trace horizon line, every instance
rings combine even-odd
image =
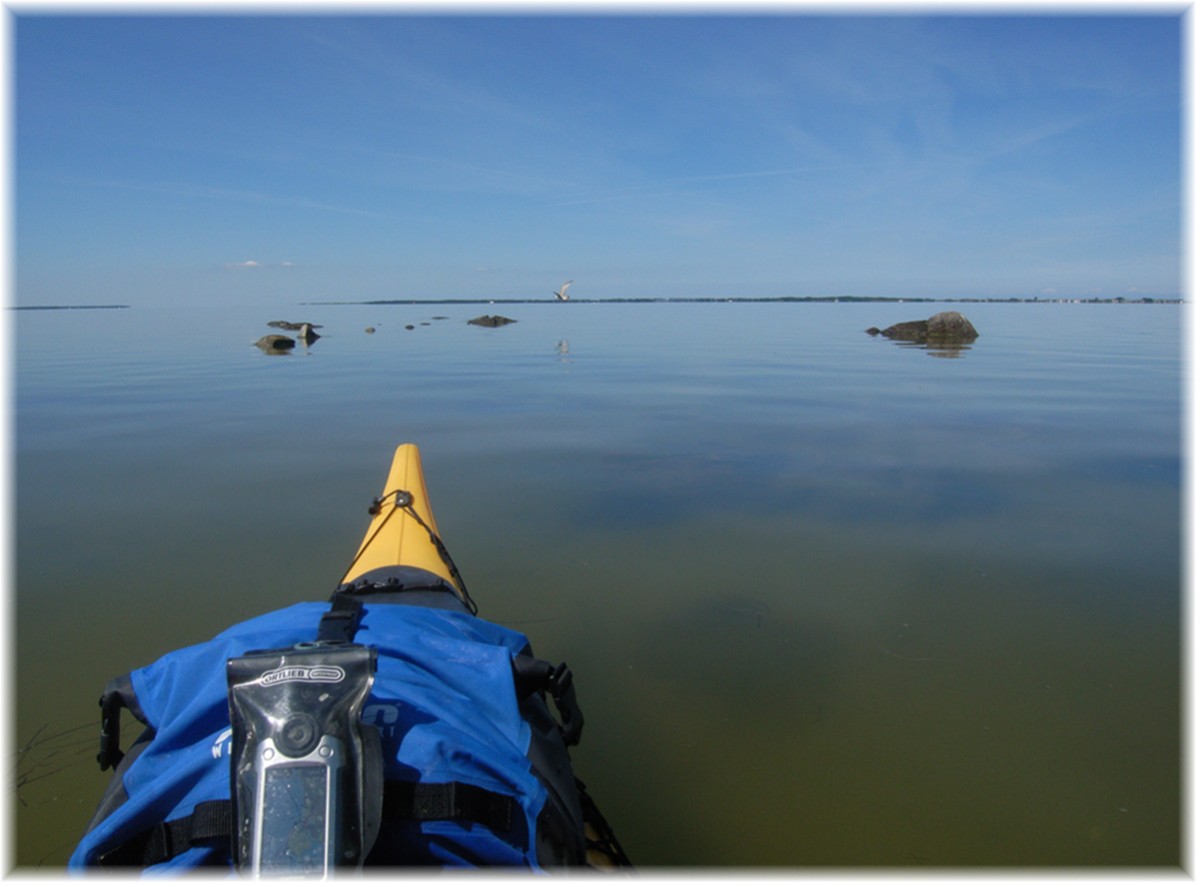
[[[1067,296],[1021,297],[899,297],[842,295],[838,296],[731,297],[623,297],[570,299],[570,303],[584,304],[653,303],[784,303],[807,302],[836,303],[1006,303],[1131,304],[1182,304],[1188,301],[1181,297]],[[358,300],[329,300],[300,302],[299,305],[372,305],[501,304],[561,304],[544,298],[515,298],[409,298]]]

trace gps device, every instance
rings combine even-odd
[[[238,870],[251,876],[326,877],[337,866],[360,866],[378,830],[382,770],[378,732],[360,722],[362,709],[374,679],[375,649],[345,642],[317,642],[277,650],[255,651],[227,662],[232,739],[231,786],[234,803],[234,857]]]
[[[256,792],[258,800],[251,846],[251,869],[254,874],[277,875],[285,874],[322,876],[338,862],[337,835],[340,829],[339,786],[344,758],[340,741],[324,736],[315,750],[303,758],[291,759],[278,752],[270,738],[259,745]]]

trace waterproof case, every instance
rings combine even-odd
[[[326,878],[336,866],[360,866],[378,831],[382,792],[382,758],[377,730],[361,723],[361,713],[374,679],[376,656],[374,648],[343,642],[317,642],[276,650],[251,652],[226,662],[232,732],[231,787],[234,804],[234,860],[239,872],[253,876]]]

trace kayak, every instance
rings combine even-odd
[[[157,661],[110,681],[101,698],[100,767],[115,772],[68,866],[73,870],[138,868],[153,875],[221,865],[252,876],[327,877],[337,870],[400,866],[616,869],[632,865],[574,768],[567,749],[579,743],[583,722],[569,667],[537,658],[524,634],[480,618],[465,583],[439,534],[416,445],[398,445],[381,493],[371,501],[367,531],[328,602],[305,601],[235,624],[209,640],[164,654]],[[122,709],[148,727],[126,752],[120,749]]]

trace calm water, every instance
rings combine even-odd
[[[301,599],[325,599],[353,553],[397,442],[419,443],[440,527],[485,617],[525,630],[540,655],[572,664],[588,724],[575,763],[636,862],[644,866],[1178,866],[1181,852],[1181,307],[1169,305],[958,305],[982,332],[974,347],[948,355],[868,337],[863,329],[934,314],[934,304],[568,304],[531,305],[323,306],[15,312],[16,745],[18,865],[63,865],[106,780],[94,763],[98,695],[106,680],[239,620]],[[324,323],[322,340],[289,356],[267,356],[251,346],[273,318]],[[464,323],[484,310],[520,321],[496,330]]]

